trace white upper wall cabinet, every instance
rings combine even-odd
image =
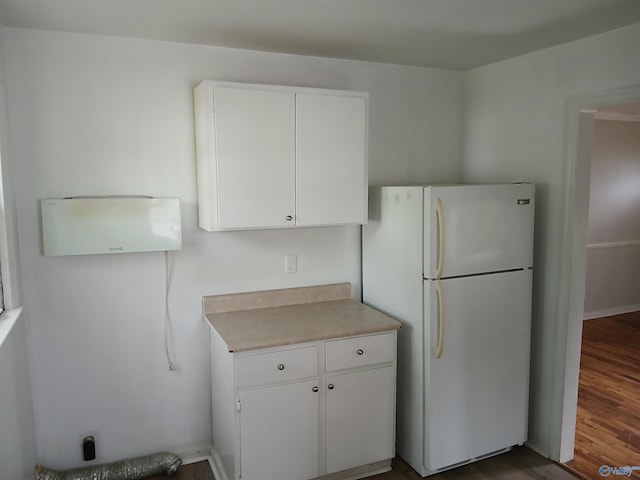
[[[359,92],[205,81],[196,87],[194,94],[198,183],[199,225],[205,230],[214,231],[367,223],[368,149],[368,94]]]

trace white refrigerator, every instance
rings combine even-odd
[[[396,452],[424,477],[509,450],[512,446],[522,444],[527,438],[530,350],[534,207],[534,186],[530,184],[376,187],[370,189],[369,222],[363,228],[363,302],[402,321],[398,336],[397,418]]]

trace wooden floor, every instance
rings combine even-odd
[[[573,480],[577,478],[558,465],[546,459],[525,447],[521,447],[510,452],[462,467],[429,477],[429,480],[451,480],[455,479],[478,480],[538,480],[543,479],[556,480]],[[193,464],[182,466],[177,473],[169,478],[173,480],[214,480],[209,464],[205,461]],[[422,478],[403,461],[397,456],[392,465],[392,471],[382,474],[368,477],[369,480],[421,480]],[[166,476],[149,477],[149,480],[169,480]]]
[[[209,464],[207,461],[203,461],[187,465],[182,465],[175,474],[169,476],[165,475],[151,476],[146,480],[215,480]]]
[[[560,466],[525,447],[520,447],[506,453],[428,477],[429,480],[454,480],[458,479],[473,480],[538,480],[542,479],[565,480],[575,480],[576,477]],[[369,480],[419,480],[423,478],[397,456],[392,463],[392,471],[379,475],[368,477]]]
[[[584,478],[602,478],[598,471],[603,464],[611,467],[640,466],[640,311],[604,318],[584,321],[578,401],[576,435],[574,460],[566,464]],[[630,478],[640,478],[640,471],[633,471]]]

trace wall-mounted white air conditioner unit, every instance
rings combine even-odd
[[[43,242],[45,256],[52,256],[157,251],[178,250],[182,245],[180,201],[175,198],[125,197],[78,197],[59,199],[41,199]]]

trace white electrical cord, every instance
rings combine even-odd
[[[169,369],[171,371],[176,371],[176,366],[172,359],[170,348],[171,319],[169,307],[170,276],[169,269],[169,252],[165,250],[165,316],[164,335],[165,351]]]

